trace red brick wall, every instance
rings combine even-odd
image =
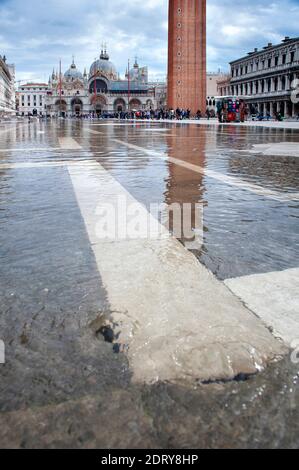
[[[168,107],[176,109],[177,107],[187,109],[189,107],[194,115],[200,109],[203,113],[206,109],[206,0],[169,0],[169,31],[168,54]]]

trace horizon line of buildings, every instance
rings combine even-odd
[[[71,66],[61,77],[53,71],[48,83],[26,83],[15,90],[15,66],[7,63],[6,58],[0,56],[0,115],[18,114],[25,117],[29,114],[42,115],[78,115],[94,113],[101,114],[105,112],[124,112],[137,109],[167,108],[167,84],[163,82],[149,82],[147,67],[140,67],[136,60],[131,70],[126,70],[126,79],[121,79],[107,52],[103,49],[98,59],[91,64],[89,75],[85,69],[83,75],[77,68],[73,60]],[[207,73],[207,93],[206,108],[215,113],[216,100],[217,96],[237,96],[245,98],[252,114],[257,113],[274,115],[278,113],[285,117],[296,117],[299,112],[299,38],[286,38],[277,46],[270,43],[261,50],[256,49],[245,56],[230,62],[230,73],[217,72]]]
[[[109,80],[101,68],[95,75],[91,73],[89,78],[85,70],[82,77],[73,61],[70,69],[65,72],[60,80],[58,74],[53,71],[48,83],[37,83],[31,82],[21,85],[17,92],[17,110],[20,116],[37,115],[46,115],[55,116],[59,114],[66,115],[77,115],[95,113],[106,113],[125,112],[129,110],[137,109],[147,110],[167,107],[167,86],[165,82],[152,82],[145,80],[142,88],[138,82],[138,66],[137,61],[130,73],[130,84],[128,80],[128,71],[125,80],[119,80],[109,84]],[[215,98],[217,94],[217,83],[224,75],[219,72],[207,73],[207,108],[211,110],[215,109]]]

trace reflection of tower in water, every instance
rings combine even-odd
[[[198,126],[186,125],[188,126],[181,126],[177,129],[173,129],[174,132],[167,137],[168,157],[182,161],[182,166],[171,162],[168,163],[169,172],[169,176],[165,193],[165,203],[169,206],[177,204],[181,207],[181,222],[183,227],[183,215],[185,219],[185,225],[190,219],[189,226],[194,231],[191,235],[187,229],[180,240],[184,242],[189,241],[190,235],[200,237],[202,242],[204,195],[205,190],[204,183],[204,176],[202,173],[193,171],[183,167],[184,163],[195,165],[204,169],[206,157],[205,151],[206,149],[206,138],[205,131]],[[173,232],[174,217],[170,216],[170,230]],[[191,205],[191,212],[189,217],[187,209],[184,209],[184,205]],[[196,249],[200,248],[197,243],[194,247]]]

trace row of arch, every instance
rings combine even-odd
[[[107,99],[103,96],[96,96],[91,98],[91,104],[94,111],[98,112],[102,112],[107,110],[108,106]],[[124,98],[118,98],[114,101],[113,108],[114,112],[127,112],[127,104]],[[83,101],[79,98],[74,98],[71,102],[71,108],[73,114],[82,114],[83,110]],[[136,98],[132,98],[129,105],[130,111],[142,109],[142,104],[140,100]],[[55,104],[56,111],[67,112],[67,105],[66,101],[62,99],[63,100],[57,100]],[[145,108],[149,109],[153,107],[153,103],[151,100],[147,100]]]

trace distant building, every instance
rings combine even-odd
[[[157,107],[157,109],[166,109],[167,107],[167,86],[166,82],[161,82],[157,81],[159,82],[149,82],[149,86],[153,93],[155,98],[155,102]]]
[[[229,74],[225,74],[227,75],[224,75],[217,80],[217,96],[228,96],[232,95],[231,84],[231,75]]]
[[[46,101],[46,110],[47,114],[53,116],[57,115],[68,116],[80,115],[94,113],[98,115],[109,113],[127,112],[129,110],[140,110],[155,109],[158,105],[157,99],[155,95],[155,87],[148,82],[148,71],[147,67],[140,67],[136,59],[135,63],[131,69],[126,71],[125,79],[121,79],[114,64],[111,62],[106,50],[103,48],[99,57],[92,63],[88,74],[85,68],[83,75],[77,68],[74,59],[69,69],[65,73],[61,75],[54,71],[49,79]]]
[[[208,72],[207,75],[207,92],[206,109],[201,111],[205,112],[207,108],[208,109],[213,112],[216,112],[216,98],[218,95],[218,82],[222,80],[222,79],[227,76],[222,73],[218,72]]]
[[[15,114],[16,110],[15,93],[15,66],[11,64],[7,64],[6,57],[0,56],[0,117],[8,115]]]
[[[18,99],[18,105],[17,109],[19,114],[23,116],[33,115],[37,115],[41,116],[46,114],[46,100],[47,94],[49,90],[48,85],[44,83],[28,83],[19,87],[17,99]]]
[[[298,86],[296,82],[299,78],[299,38],[292,38],[286,37],[281,44],[275,45],[270,43],[261,50],[256,49],[245,57],[241,58],[230,63],[231,69],[231,94],[239,96],[247,96],[250,107],[252,112],[269,113],[273,115],[280,112],[284,117],[293,117],[299,113],[299,104],[290,98],[294,95],[293,90]]]
[[[218,72],[208,72],[206,77],[207,83],[207,88],[206,107],[201,111],[204,113],[208,107],[211,111],[215,111],[215,98],[218,94],[218,89],[217,85],[218,81],[228,76],[222,73]],[[167,109],[167,82],[150,82],[149,85],[154,91],[155,98],[158,109],[159,108]]]

